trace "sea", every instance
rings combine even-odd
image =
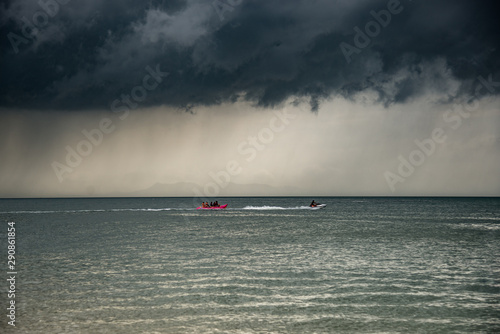
[[[220,204],[228,204],[227,210],[195,210],[200,204],[191,198],[118,198],[0,199],[0,252],[1,256],[0,333],[376,333],[500,333],[500,198],[390,197],[217,197]],[[15,240],[13,250],[15,265],[8,267],[9,240]],[[311,209],[308,205],[313,200],[327,205],[321,209]],[[8,311],[13,300],[16,308]]]

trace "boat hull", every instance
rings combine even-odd
[[[314,209],[321,209],[326,207],[326,204],[319,204],[317,205],[309,208]]]
[[[210,207],[206,208],[202,207],[198,207],[195,209],[200,210],[217,210],[224,209],[226,208],[228,204],[224,204],[226,205],[222,205],[218,207]]]

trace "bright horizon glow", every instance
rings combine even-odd
[[[223,196],[311,195],[320,196],[499,196],[500,176],[495,171],[499,163],[498,147],[499,115],[495,108],[499,102],[498,98],[489,97],[481,99],[476,110],[455,129],[456,122],[444,121],[444,115],[453,106],[436,104],[425,97],[405,105],[396,105],[386,108],[373,102],[371,94],[360,94],[355,101],[336,98],[324,103],[317,113],[311,113],[305,104],[294,106],[288,102],[273,110],[255,108],[244,102],[213,107],[196,108],[193,113],[177,112],[164,107],[148,108],[134,111],[123,121],[111,113],[93,112],[61,114],[51,119],[40,113],[27,112],[10,114],[3,126],[3,153],[11,158],[1,165],[1,197],[71,197],[200,196],[212,197]],[[61,183],[51,164],[56,161],[66,166],[67,144],[75,150],[82,140],[88,140],[81,131],[96,128],[104,117],[112,120],[113,132],[103,135],[102,141],[70,172],[64,172]],[[404,181],[395,183],[393,193],[384,174],[388,171],[397,175],[401,155],[408,160],[412,151],[420,149],[414,142],[428,139],[435,128],[444,128],[446,141],[436,144],[435,149]],[[47,122],[47,127],[40,126],[36,135],[30,132],[35,125],[42,125]],[[234,162],[232,175],[227,172],[228,162]],[[457,114],[449,112],[448,118]]]

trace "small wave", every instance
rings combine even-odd
[[[104,212],[107,210],[62,210],[58,211],[52,210],[44,210],[46,211],[41,210],[37,210],[31,211],[24,210],[22,211],[16,211],[0,212],[0,213],[5,214],[39,214],[60,213],[77,213],[98,212]]]
[[[500,217],[490,216],[449,216],[445,217],[442,217],[442,219],[453,220],[459,219],[470,220],[487,220],[500,221]]]
[[[242,209],[244,210],[286,210],[287,208],[276,206],[247,206]]]
[[[468,217],[460,217],[466,219],[483,220],[500,220],[500,217],[495,217],[487,216],[489,217],[475,216],[472,216]]]
[[[453,225],[450,227],[454,228],[463,229],[470,229],[489,230],[500,230],[500,226],[499,224],[491,223],[485,223],[483,224],[476,223],[472,224],[463,224]]]
[[[140,208],[136,209],[107,209],[109,210],[101,209],[79,210],[61,210],[57,211],[53,210],[39,211],[41,210],[27,211],[26,210],[20,211],[16,211],[0,212],[0,213],[5,214],[39,214],[62,213],[82,213],[105,212],[112,212],[135,211],[142,211],[151,212],[166,211],[173,210],[170,208]]]
[[[173,209],[169,208],[138,208],[136,209],[112,209],[111,211],[115,212],[128,211],[149,211],[153,212],[164,211],[169,211]]]
[[[7,211],[5,212],[0,212],[2,214],[35,214],[52,213],[57,213],[62,211]]]
[[[472,224],[471,223],[470,228],[476,229],[493,230],[500,230],[500,225],[496,224]]]
[[[312,208],[308,206],[285,207],[276,206],[245,206],[245,207],[241,209],[246,210],[306,210],[315,209],[317,208]]]

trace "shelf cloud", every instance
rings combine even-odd
[[[259,106],[273,107],[292,97],[308,98],[312,110],[317,110],[322,102],[331,96],[342,96],[349,98],[362,91],[376,91],[378,102],[386,105],[405,102],[420,96],[430,90],[442,93],[449,101],[473,94],[478,75],[499,77],[500,57],[498,48],[499,24],[493,1],[480,2],[441,0],[431,2],[403,0],[337,1],[276,1],[262,0],[202,1],[198,0],[172,1],[122,1],[14,0],[1,5],[2,41],[0,107],[54,110],[110,109],[112,102],[142,82],[148,66],[169,74],[158,88],[149,94],[142,106],[165,105],[188,110],[196,106],[244,100]],[[486,89],[480,94],[493,94]]]

